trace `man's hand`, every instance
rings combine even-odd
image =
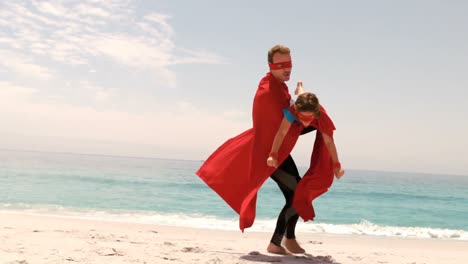
[[[269,157],[267,160],[267,164],[268,166],[277,168],[277,159],[273,157]]]
[[[336,168],[334,169],[334,173],[336,178],[339,179],[344,175],[345,171],[340,167],[341,168]]]

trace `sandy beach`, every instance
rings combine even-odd
[[[319,234],[299,234],[299,240],[308,253],[299,255],[283,256],[268,254],[265,249],[270,237],[270,233],[225,231],[164,226],[91,220],[61,217],[8,213],[0,213],[0,263],[32,264],[37,263],[208,263],[212,264],[231,263],[342,263],[364,264],[377,263],[434,264],[464,264],[468,262],[468,241],[432,239],[406,239],[386,237],[351,235],[344,236]]]

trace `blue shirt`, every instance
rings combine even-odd
[[[287,120],[288,122],[293,123],[295,121],[299,122],[296,118],[291,112],[289,109],[290,108],[284,108],[283,111],[284,116]]]

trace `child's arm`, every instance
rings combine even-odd
[[[324,133],[322,133],[323,138],[330,155],[332,159],[334,170],[335,177],[339,179],[344,174],[344,170],[341,167],[341,165],[339,161],[337,152],[335,144],[333,138],[328,135]]]
[[[288,132],[291,125],[290,121],[288,121],[286,117],[284,117],[277,132],[275,136],[269,156],[267,160],[267,165],[271,167],[275,167],[275,169],[278,165],[277,156],[278,151],[281,146],[283,142],[284,138]]]

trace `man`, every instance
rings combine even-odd
[[[287,86],[285,82],[289,81],[292,68],[292,62],[290,50],[287,46],[277,45],[268,50],[268,61],[270,69],[270,73],[262,79],[254,99],[253,110],[253,125],[255,130],[260,134],[269,134],[263,129],[269,129],[272,123],[279,127],[283,115],[274,113],[282,113],[283,109],[289,107],[291,98]],[[295,187],[301,178],[294,161],[290,154],[286,159],[270,177],[277,183],[285,198],[286,203],[278,216],[276,227],[274,233],[266,250],[271,253],[287,254],[281,243],[284,237],[284,244],[287,250],[293,253],[304,253],[305,251],[299,245],[296,240],[295,233],[295,229],[298,219],[298,215],[292,207],[294,192]],[[259,145],[268,145],[268,142],[262,141]],[[311,127],[303,132],[308,132],[315,129]],[[269,141],[270,147],[272,141]]]
[[[311,131],[316,128],[310,127],[306,129],[300,124],[296,122],[291,125],[278,153],[277,161],[280,166],[276,169],[268,166],[266,162],[276,133],[283,118],[283,109],[289,108],[291,97],[285,82],[289,80],[292,66],[290,50],[287,46],[277,45],[268,51],[268,61],[270,70],[260,82],[253,102],[253,128],[248,130],[224,143],[208,158],[197,172],[198,176],[227,202],[239,215],[239,225],[241,230],[252,226],[255,218],[257,192],[269,176],[278,184],[286,199],[286,203],[279,215],[274,233],[266,251],[271,253],[286,254],[287,250],[292,253],[303,253],[304,249],[299,246],[295,238],[295,227],[298,219],[298,215],[291,205],[295,202],[301,209],[301,217],[310,220],[315,216],[309,195],[310,185],[306,185],[293,201],[294,191],[300,178],[295,163],[289,154],[301,133]],[[331,182],[327,181],[317,193],[323,193]],[[331,119],[329,127],[334,128]],[[283,236],[285,248],[281,244]]]

